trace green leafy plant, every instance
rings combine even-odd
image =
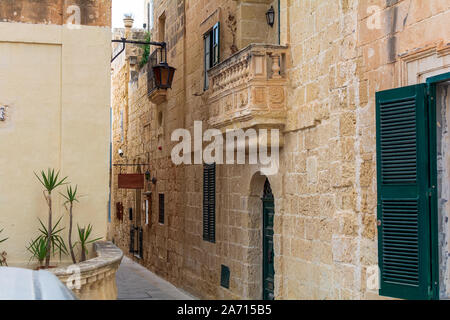
[[[38,174],[34,173],[37,178],[42,185],[45,189],[43,193],[48,205],[49,210],[48,213],[48,228],[49,234],[47,238],[47,242],[46,247],[47,249],[45,261],[45,267],[48,268],[50,264],[51,255],[50,255],[52,243],[51,243],[53,238],[52,235],[53,231],[52,224],[52,192],[57,188],[65,183],[67,177],[60,179],[59,176],[59,170],[56,174],[54,169],[49,168],[46,173],[43,171],[41,171],[40,176]]]
[[[150,45],[147,44],[142,46],[144,50],[142,54],[142,56],[141,60],[139,64],[140,68],[141,68],[148,62],[150,54]],[[147,31],[145,39],[146,42],[150,42],[151,40],[151,33]]]
[[[82,228],[77,224],[78,231],[79,237],[79,241],[76,243],[79,243],[81,248],[81,258],[80,262],[86,261],[86,258],[88,254],[88,250],[87,248],[88,244],[90,244],[102,239],[102,237],[97,238],[92,240],[88,240],[92,232],[92,227],[90,223],[87,227]]]
[[[6,241],[7,240],[9,239],[7,238],[3,238],[5,239],[0,239],[0,243],[2,243]],[[0,232],[0,234],[5,230],[3,229],[1,229]]]
[[[7,263],[6,258],[6,254],[7,256],[6,252],[2,252],[0,255],[0,266],[8,266]],[[9,239],[7,238],[3,238],[5,239],[0,239],[0,244],[6,241],[7,240]],[[1,228],[0,233],[2,233],[4,229],[2,229]]]
[[[73,190],[72,186],[68,186],[66,189],[66,193],[64,194],[60,193],[64,198],[66,201],[64,204],[69,213],[69,230],[68,241],[70,253],[73,263],[76,264],[76,258],[74,252],[74,247],[72,244],[72,237],[73,215],[73,206],[75,202],[79,202],[78,198],[77,197],[77,185]]]
[[[39,267],[43,267],[44,261],[47,255],[47,243],[46,239],[42,237],[38,237],[37,239],[31,241],[27,249],[32,255],[30,259],[30,262],[33,258],[39,262]]]
[[[58,220],[54,226],[52,231],[50,235],[47,229],[41,220],[39,219],[41,226],[39,230],[40,234],[35,240],[31,241],[29,246],[27,249],[33,254],[32,258],[36,258],[40,263],[41,253],[45,252],[45,261],[49,253],[53,255],[58,252],[60,260],[63,254],[67,255],[68,253],[64,240],[60,234],[64,228],[58,228],[59,223],[60,224],[62,217],[58,219]],[[42,243],[46,243],[45,251],[42,248]],[[50,247],[46,246],[50,242]],[[45,265],[45,269],[50,266]],[[35,253],[39,252],[39,254]]]

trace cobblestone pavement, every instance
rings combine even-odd
[[[174,286],[170,283],[128,258],[124,257],[116,275],[118,290],[118,300],[195,300],[196,298],[184,291]]]

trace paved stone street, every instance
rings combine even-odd
[[[177,288],[168,282],[127,257],[124,257],[118,271],[116,276],[118,289],[118,300],[194,300],[196,298],[182,290]]]

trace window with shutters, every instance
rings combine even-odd
[[[215,197],[216,199],[215,190],[216,168],[215,162],[214,164],[204,164],[203,185],[203,239],[210,242],[215,243]]]
[[[164,224],[165,216],[165,199],[164,194],[159,194],[159,216],[158,220],[160,224]]]
[[[435,226],[436,208],[434,204],[436,188],[433,182],[436,174],[433,168],[436,161],[433,150],[435,145],[433,132],[435,111],[430,103],[433,99],[426,83],[379,92],[376,95],[377,155],[377,181],[378,249],[380,273],[380,295],[405,299],[432,299],[438,296],[438,280],[434,271],[436,258],[434,254],[435,238],[437,234]]]
[[[209,87],[208,70],[219,63],[220,53],[220,24],[218,23],[210,30],[204,34],[204,90],[207,90]]]

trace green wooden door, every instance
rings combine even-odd
[[[378,223],[378,247],[380,274],[380,295],[408,299],[430,299],[432,295],[431,261],[430,204],[431,189],[430,184],[429,139],[426,85],[420,84],[376,93],[377,149]]]
[[[264,194],[262,199],[263,203],[263,300],[274,300],[274,255],[273,238],[274,230],[273,232],[274,218],[274,199],[270,185],[268,179],[266,179],[264,190]]]

